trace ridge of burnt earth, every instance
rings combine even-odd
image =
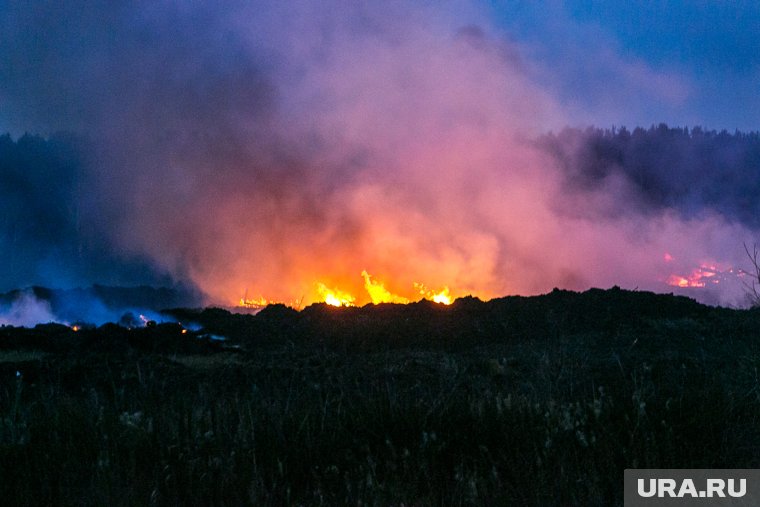
[[[210,354],[231,349],[239,353],[281,349],[328,350],[349,353],[413,350],[461,353],[484,347],[544,347],[561,344],[581,349],[592,355],[624,354],[633,357],[669,358],[698,355],[729,359],[756,344],[760,327],[760,310],[739,310],[706,306],[685,297],[615,289],[593,289],[580,293],[556,289],[545,295],[528,297],[510,296],[484,302],[472,297],[461,298],[448,306],[427,301],[405,304],[386,304],[336,308],[325,304],[314,304],[300,311],[280,305],[270,305],[257,314],[238,314],[220,308],[166,310],[165,314],[180,321],[130,329],[115,324],[75,329],[60,324],[45,324],[30,328],[0,327],[0,350],[36,350],[56,354],[104,353],[119,354]]]
[[[547,295],[525,297],[509,296],[484,302],[472,297],[459,298],[450,306],[424,301],[408,304],[371,304],[361,307],[333,307],[323,303],[311,305],[300,312],[281,305],[268,306],[256,315],[238,314],[218,308],[199,310],[170,310],[166,312],[184,322],[196,322],[207,330],[225,336],[247,348],[292,341],[337,345],[357,350],[400,347],[414,347],[451,349],[521,339],[547,339],[585,333],[599,333],[609,338],[676,322],[689,323],[680,333],[703,337],[712,334],[751,334],[757,330],[758,314],[757,310],[738,310],[706,306],[686,297],[639,291],[626,291],[616,287],[608,290],[593,289],[580,293],[556,289]]]

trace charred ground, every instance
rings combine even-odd
[[[0,495],[8,505],[18,504],[377,505],[489,505],[621,505],[623,468],[754,468],[760,466],[760,379],[760,311],[708,307],[683,297],[612,289],[575,293],[557,290],[540,297],[506,297],[486,302],[464,297],[449,307],[428,302],[346,308],[313,305],[299,312],[283,306],[271,306],[252,316],[216,309],[167,311],[182,324],[159,324],[133,330],[112,324],[75,330],[59,325],[0,329]]]

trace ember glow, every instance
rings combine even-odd
[[[666,282],[668,285],[682,287],[695,287],[697,288],[704,287],[709,283],[719,284],[721,279],[717,275],[722,273],[713,265],[703,264],[703,265],[695,269],[687,276],[671,275]]]
[[[701,289],[722,284],[730,285],[739,282],[744,283],[742,279],[746,276],[746,272],[742,269],[737,269],[729,265],[713,262],[702,262],[698,267],[693,269],[686,274],[671,274],[665,281],[666,285],[687,289]],[[671,257],[668,262],[675,260]]]
[[[277,302],[271,302],[266,299],[262,297],[254,299],[250,299],[246,296],[239,299],[238,306],[243,307],[256,309],[256,308],[260,309],[265,307],[270,304],[274,304]]]
[[[696,270],[693,274],[688,277],[685,277],[676,275],[672,275],[667,279],[666,283],[669,285],[683,288],[692,287],[705,287],[705,282],[701,281],[701,275]]]

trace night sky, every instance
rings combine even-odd
[[[679,126],[703,126],[719,130],[756,130],[760,101],[760,3],[749,1],[605,1],[575,0],[563,2],[490,2],[491,15],[496,27],[523,47],[541,82],[545,83],[566,107],[570,107],[578,116],[577,124],[645,126],[662,122]]]
[[[485,29],[490,37],[507,39],[531,76],[551,93],[568,115],[569,125],[646,126],[662,122],[677,126],[702,126],[719,130],[756,130],[760,99],[760,5],[756,2],[658,1],[654,2],[574,0],[570,1],[390,2],[386,22],[395,23],[391,16],[417,12],[415,22],[472,25]],[[361,27],[361,17],[341,12],[353,10],[346,2],[333,2],[323,10],[317,2],[293,1],[287,12],[270,2],[259,2],[248,10],[233,2],[227,2],[224,8],[197,3],[159,2],[141,9],[125,7],[127,3],[70,2],[64,7],[55,2],[23,2],[5,1],[0,4],[6,57],[3,61],[2,88],[14,88],[27,65],[44,64],[51,71],[62,71],[58,57],[82,55],[80,72],[91,72],[94,78],[103,70],[97,58],[87,58],[87,45],[101,53],[119,49],[120,31],[139,21],[160,22],[174,14],[183,17],[179,24],[162,27],[165,38],[188,36],[185,30],[202,32],[191,35],[195,38],[211,37],[220,40],[230,36],[231,44],[222,50],[235,59],[235,31],[248,15],[257,18],[253,26],[262,21],[271,29],[280,22],[283,30],[293,29],[297,21],[282,18],[323,17],[328,9],[334,23],[345,21],[356,24],[355,31],[372,30],[371,23]],[[19,134],[26,131],[45,132],[49,127],[29,106],[18,112],[13,95],[5,96],[0,114],[0,130]],[[17,37],[16,29],[27,22],[39,30],[32,43]],[[65,55],[40,54],[47,44],[63,44],[56,49]],[[304,32],[303,49],[297,40],[290,43],[295,49],[308,51],[310,33]],[[15,48],[22,51],[8,58]],[[419,12],[419,6],[426,6],[427,12]],[[128,19],[119,19],[120,10]]]

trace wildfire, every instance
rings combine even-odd
[[[364,279],[364,287],[368,294],[373,304],[388,303],[393,303],[406,304],[412,301],[408,298],[392,293],[385,287],[383,283],[375,279],[365,270],[361,274]],[[318,290],[325,303],[337,306],[354,306],[356,299],[348,293],[336,290],[330,289],[322,283],[318,283]],[[413,283],[414,289],[425,299],[441,304],[449,305],[454,301],[448,285],[438,290],[432,290],[421,283]]]
[[[666,281],[666,284],[683,288],[692,287],[697,287],[701,288],[706,286],[705,282],[701,280],[701,276],[696,269],[692,274],[687,277],[676,275],[670,275]]]
[[[416,290],[426,299],[430,300],[436,303],[448,305],[453,302],[449,287],[445,286],[441,289],[437,291],[428,289],[426,286],[420,283],[415,283],[414,285]]]
[[[240,308],[244,308],[252,310],[260,310],[270,305],[281,304],[297,309],[300,309],[302,304],[303,298],[291,300],[290,302],[285,302],[281,300],[269,299],[262,296],[255,298],[248,298],[248,289],[246,289],[244,295],[237,302],[237,306]]]
[[[728,268],[719,266],[715,263],[709,262],[703,262],[699,267],[694,269],[687,275],[672,274],[666,279],[665,283],[671,286],[683,288],[703,288],[710,284],[718,284],[729,277],[743,276],[742,270],[735,270],[729,267]],[[669,255],[666,261],[673,260]]]
[[[321,282],[317,284],[317,289],[320,296],[326,304],[338,307],[345,306],[355,306],[355,298],[348,293],[337,289],[331,289]]]
[[[453,302],[448,287],[444,287],[441,291],[432,293],[431,299],[435,302],[441,304],[449,305]]]
[[[426,299],[436,303],[448,305],[452,303],[454,298],[448,286],[444,286],[437,290],[433,290],[421,283],[414,283],[412,294],[417,293],[419,295],[416,299],[397,294],[388,290],[383,282],[375,278],[364,269],[360,274],[364,280],[364,288],[369,299],[374,304],[388,303],[405,304],[421,299]],[[311,298],[306,298],[338,307],[357,306],[357,299],[352,293],[322,282],[314,283],[315,292]],[[238,307],[257,310],[279,302],[262,297],[249,299],[247,289],[245,295],[237,301]],[[301,307],[304,297],[292,303],[282,303],[297,309]]]
[[[244,297],[240,298],[239,302],[239,306],[242,307],[254,309],[261,309],[272,303],[266,299],[262,297],[255,299],[249,299],[246,294]]]
[[[365,269],[361,274],[365,281],[365,285],[364,286],[371,299],[373,304],[386,303],[399,303],[404,304],[409,303],[409,299],[392,293],[385,288],[383,283],[372,279],[371,274],[370,276]]]

